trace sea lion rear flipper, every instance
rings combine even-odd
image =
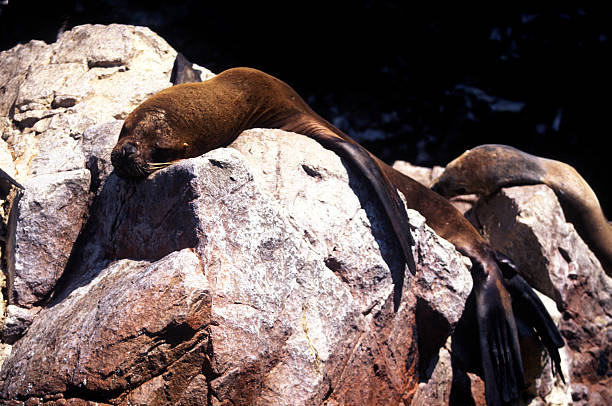
[[[509,294],[502,284],[500,270],[493,270],[482,277],[474,278],[474,284],[482,366],[485,383],[485,396],[489,406],[511,402],[518,398],[519,388],[524,386],[524,375],[517,331],[515,323]]]
[[[504,284],[507,288],[512,298],[513,310],[516,316],[527,323],[530,327],[534,329],[539,339],[546,348],[552,360],[551,366],[554,374],[557,372],[564,383],[565,382],[560,363],[560,355],[558,349],[564,346],[564,342],[557,327],[540,299],[531,287],[518,273],[515,266],[511,260],[498,252],[496,252],[496,256],[497,262],[502,272],[504,280]]]

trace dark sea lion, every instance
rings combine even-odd
[[[473,293],[476,299],[483,375],[486,383],[486,395],[489,406],[516,399],[524,378],[514,313],[526,320],[542,339],[559,371],[559,348],[563,346],[563,341],[556,327],[535,293],[517,273],[511,262],[489,246],[465,218],[444,198],[385,164],[331,124],[312,111],[296,92],[283,82],[262,72],[247,67],[228,70],[205,82],[183,84],[168,88],[147,99],[127,117],[111,156],[117,175],[127,178],[141,178],[179,159],[198,156],[212,149],[228,145],[244,130],[251,128],[277,128],[306,135],[334,151],[354,165],[373,187],[387,214],[404,253],[410,270],[415,273],[415,266],[412,257],[410,229],[404,205],[397,192],[401,191],[407,200],[408,207],[418,210],[426,217],[428,223],[439,235],[453,243],[460,252],[472,259]]]
[[[479,146],[465,152],[446,166],[445,171],[430,185],[433,190],[448,198],[461,194],[469,194],[490,195],[503,187],[520,185],[545,184],[554,191],[561,204],[567,219],[574,224],[575,228],[600,261],[607,275],[612,277],[612,226],[605,216],[596,195],[588,184],[574,168],[562,162],[531,155],[510,146],[490,144]]]

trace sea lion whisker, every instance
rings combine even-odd
[[[164,168],[173,164],[179,161],[180,160],[172,160],[174,161],[162,162],[151,162],[147,163],[147,167],[149,168],[153,168],[158,169]]]

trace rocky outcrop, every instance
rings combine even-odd
[[[567,222],[561,207],[552,190],[543,184],[505,188],[486,198],[478,199],[473,195],[456,197],[451,200],[455,206],[464,211],[474,226],[499,250],[512,258],[527,281],[542,293],[541,298],[557,322],[567,345],[561,351],[564,373],[569,384],[565,385],[552,375],[549,365],[541,370],[541,363],[527,364],[528,373],[534,374],[531,380],[536,383],[528,391],[536,404],[606,405],[612,396],[609,388],[612,376],[612,279],[608,277],[597,259],[580,237],[571,223]],[[439,169],[418,168],[404,162],[395,162],[394,167],[428,185]]]
[[[115,25],[105,26],[97,25],[77,27],[63,34],[56,43],[48,45],[40,41],[32,41],[1,53],[0,80],[0,108],[2,139],[0,154],[2,169],[25,185],[25,190],[14,202],[11,221],[6,220],[10,228],[6,254],[8,295],[11,305],[8,309],[8,326],[3,333],[5,341],[12,342],[15,336],[26,327],[23,323],[25,313],[31,316],[37,312],[40,304],[48,298],[65,267],[74,242],[86,219],[93,194],[110,170],[100,158],[115,142],[116,132],[108,132],[112,138],[99,140],[96,125],[111,126],[118,131],[123,117],[148,96],[170,85],[170,77],[176,53],[165,41],[146,28]]]
[[[231,146],[174,165],[139,183],[126,182],[114,176],[108,156],[122,125],[121,119],[147,96],[169,85],[176,52],[147,28],[113,25],[76,27],[51,45],[36,41],[0,53],[1,168],[25,186],[24,192],[11,191],[2,206],[7,236],[3,259],[6,263],[8,301],[0,351],[14,346],[0,369],[0,398],[4,404],[249,404],[326,405],[379,404],[444,405],[456,400],[457,380],[451,336],[462,315],[471,284],[469,261],[431,231],[417,212],[408,211],[416,243],[417,275],[407,273],[398,245],[376,197],[345,162],[307,137],[275,130],[247,130]],[[605,338],[610,288],[594,269],[564,274],[517,260],[522,269],[531,269],[538,288],[555,299],[562,310],[562,329],[570,348],[564,355],[571,389],[554,381],[539,348],[524,346],[532,370],[529,391],[533,404],[568,404],[570,399],[595,405],[606,393],[600,371],[607,373]],[[513,258],[523,258],[502,244],[484,224],[495,224],[496,218],[521,219],[500,202],[488,206],[478,202],[482,231]],[[593,319],[578,316],[576,292],[594,302]],[[467,391],[481,403],[482,381],[468,373]],[[564,250],[576,261],[590,261],[572,239]],[[534,262],[562,252],[555,249],[525,258]],[[547,247],[548,234],[522,240]],[[549,210],[560,228],[566,224],[559,213]],[[426,181],[428,170],[416,168]]]
[[[63,34],[57,42],[49,45],[37,40],[1,53],[0,74],[0,115],[5,119],[0,128],[14,158],[2,168],[26,186],[22,197],[15,202],[7,257],[9,298],[12,305],[30,309],[48,297],[62,273],[73,245],[87,215],[91,177],[88,165],[91,157],[82,133],[90,126],[123,118],[146,97],[170,85],[169,77],[176,52],[147,28],[112,25],[108,26],[81,26]],[[34,215],[42,211],[42,216]]]

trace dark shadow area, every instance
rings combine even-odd
[[[612,188],[607,180],[609,153],[602,145],[612,126],[609,115],[612,105],[612,10],[609,5],[535,7],[512,3],[490,5],[438,4],[361,0],[348,3],[310,2],[302,4],[227,3],[180,0],[174,2],[111,0],[71,0],[32,4],[24,1],[10,0],[0,15],[0,50],[34,39],[54,42],[59,32],[84,23],[123,23],[150,27],[191,61],[217,72],[234,66],[249,66],[260,69],[287,82],[320,114],[388,163],[400,158],[422,166],[444,165],[466,149],[485,143],[509,144],[532,154],[560,160],[573,165],[593,187],[610,219],[612,215]]]
[[[418,298],[416,306],[416,320],[419,355],[419,380],[424,383],[430,379],[434,368],[438,360],[438,354],[440,349],[445,343],[450,332],[450,326],[446,319],[439,313],[430,307],[425,300]]]

